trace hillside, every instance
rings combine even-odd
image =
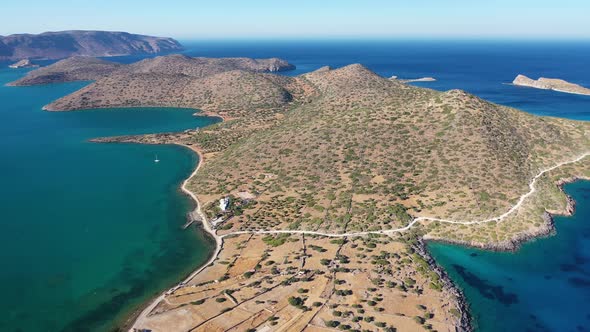
[[[46,32],[39,34],[17,34],[0,37],[0,61],[9,60],[32,59],[59,59],[74,56],[100,56],[137,55],[154,54],[164,52],[170,52],[182,50],[182,46],[175,40],[171,38],[147,36],[120,32],[98,31],[77,31]]]
[[[223,116],[226,121],[207,128],[176,133],[97,139],[102,142],[135,142],[157,144],[182,144],[202,154],[202,164],[185,186],[198,197],[205,224],[212,227],[218,243],[223,243],[211,264],[156,300],[139,318],[134,328],[193,331],[264,329],[304,330],[393,328],[406,331],[425,329],[452,331],[470,329],[461,296],[424,250],[422,239],[435,239],[498,249],[514,249],[521,240],[553,231],[550,213],[571,213],[571,203],[556,184],[579,177],[589,177],[590,123],[537,116],[488,102],[460,90],[439,92],[380,77],[363,66],[356,64],[337,69],[324,68],[295,78],[242,70],[232,70],[200,77],[185,74],[115,73],[49,105],[53,109],[63,110],[119,106],[177,106],[199,108],[210,114]],[[219,200],[230,196],[229,210],[221,211]],[[499,220],[493,220],[518,204],[518,209]]]
[[[331,233],[399,228],[408,224],[413,217],[422,216],[456,220],[481,220],[498,215],[509,209],[520,196],[528,190],[529,181],[539,170],[590,150],[589,123],[539,117],[490,103],[458,90],[443,93],[409,86],[381,78],[360,65],[353,65],[336,70],[308,74],[303,77],[319,90],[320,96],[286,114],[284,119],[268,130],[260,131],[232,146],[205,164],[190,186],[205,202],[214,201],[224,195],[247,191],[257,196],[257,208],[238,217],[233,224],[235,230],[262,229],[298,229],[327,231]],[[201,137],[196,135],[195,144],[200,144]],[[509,226],[503,233],[512,236]]]
[[[294,83],[297,79],[267,74],[265,72],[285,70],[294,67],[281,59],[262,59],[226,58],[220,59],[192,58],[176,55],[144,60],[130,65],[124,66],[84,88],[60,99],[46,106],[46,110],[67,110],[112,107],[157,106],[177,105],[177,107],[189,107],[207,110],[212,110],[232,116],[251,108],[270,109],[288,104],[296,94],[301,94],[301,86]]]
[[[120,73],[115,73],[48,105],[46,109],[57,110],[138,106],[169,106],[195,108],[233,120],[196,133],[188,140],[206,154],[215,153],[191,183],[191,187],[206,204],[213,204],[221,197],[247,192],[255,196],[258,208],[238,217],[230,230],[279,229],[297,229],[336,232],[385,230],[406,226],[415,216],[466,221],[487,219],[508,210],[528,188],[531,178],[541,170],[590,150],[589,124],[582,122],[535,116],[513,109],[493,104],[458,90],[443,92],[414,87],[378,76],[361,65],[352,65],[334,70],[326,68],[297,77],[287,77],[242,70],[232,70],[201,77],[200,71],[188,77],[190,67],[180,74],[157,74],[160,67],[138,63]],[[504,227],[500,237],[507,241],[527,230]],[[160,64],[169,62],[169,57],[152,61]]]

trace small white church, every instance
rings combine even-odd
[[[219,200],[219,207],[222,212],[225,212],[229,206],[230,201],[229,197],[225,197]]]

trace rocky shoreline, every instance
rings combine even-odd
[[[543,227],[533,232],[519,235],[510,240],[493,243],[479,243],[456,240],[425,237],[425,241],[430,241],[448,244],[468,247],[491,251],[502,252],[515,252],[522,244],[532,240],[552,235],[555,232],[552,215],[546,212],[542,215],[545,222],[544,227]]]
[[[571,216],[575,213],[576,207],[576,201],[570,196],[566,194],[566,206],[564,212],[560,213],[556,211],[543,213],[543,218],[545,222],[545,227],[539,231],[522,235],[510,241],[484,245],[457,241],[437,239],[429,239],[419,238],[417,243],[414,247],[417,253],[424,258],[429,265],[431,269],[437,273],[450,293],[455,295],[458,301],[458,309],[461,315],[460,325],[461,331],[473,331],[473,323],[469,303],[467,302],[463,292],[450,278],[444,269],[438,265],[426,248],[426,242],[430,241],[477,248],[483,250],[511,252],[517,251],[523,243],[552,235],[556,233],[554,218],[555,215]],[[563,186],[580,180],[590,180],[589,178],[581,177],[570,177],[561,179],[556,183],[561,192],[565,193]]]
[[[475,248],[492,251],[501,252],[513,252],[518,250],[523,243],[554,235],[556,231],[555,226],[554,217],[555,215],[566,216],[570,216],[575,213],[576,201],[563,190],[563,186],[566,184],[575,182],[579,180],[590,180],[590,178],[580,177],[574,176],[576,177],[563,178],[556,182],[556,184],[561,192],[566,195],[566,206],[564,211],[545,211],[542,217],[545,222],[542,228],[532,232],[518,235],[511,240],[494,243],[475,243],[457,240],[442,239],[436,238],[425,238],[426,241],[432,241]]]
[[[457,299],[457,309],[460,315],[459,320],[459,325],[457,329],[458,332],[470,332],[474,330],[473,328],[471,316],[469,308],[469,303],[467,302],[462,290],[454,283],[443,268],[439,266],[427,250],[425,241],[420,237],[414,247],[415,251],[426,261],[429,266],[440,278],[443,283],[445,289]]]

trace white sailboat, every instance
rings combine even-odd
[[[161,160],[159,160],[157,155],[156,154],[154,161],[156,163],[157,163]]]

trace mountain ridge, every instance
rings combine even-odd
[[[179,51],[183,49],[178,41],[168,37],[158,37],[115,31],[70,30],[66,31],[46,32],[38,34],[16,34],[0,37],[0,61],[12,61],[24,59],[49,60],[65,58],[78,55],[87,56],[102,56],[100,57],[127,55],[140,55]]]

